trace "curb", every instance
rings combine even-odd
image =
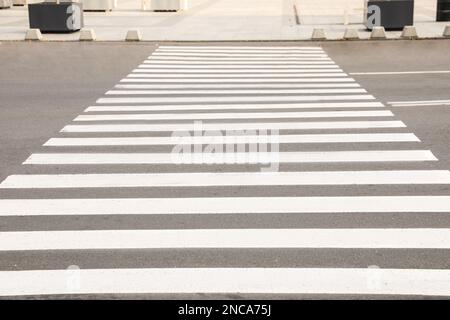
[[[123,40],[101,40],[97,39],[94,29],[81,29],[78,40],[71,39],[69,40],[48,40],[44,39],[39,29],[27,29],[24,40],[33,40],[47,42],[67,42],[86,41],[109,42],[190,42],[288,42],[331,41],[368,41],[379,40],[384,41],[407,40],[439,40],[450,39],[450,25],[445,26],[441,36],[429,37],[421,37],[414,26],[405,26],[400,36],[390,37],[383,27],[374,27],[369,37],[361,37],[357,29],[353,28],[347,28],[344,32],[343,36],[338,38],[328,38],[326,31],[322,28],[314,28],[309,39],[304,39],[250,40],[143,40],[142,35],[139,29],[132,29],[128,30]],[[15,42],[23,40],[1,40],[5,42]]]

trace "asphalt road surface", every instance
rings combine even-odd
[[[0,297],[170,298],[393,298],[450,297],[450,149],[448,145],[450,114],[450,40],[419,41],[272,43],[126,43],[1,43],[2,66],[0,76]],[[227,153],[222,139],[228,139],[226,145],[258,143],[268,151]],[[191,144],[208,146],[189,164],[181,152]],[[193,129],[203,129],[207,134],[190,136]],[[276,170],[267,173],[267,158]],[[254,130],[242,136],[237,130]],[[226,131],[226,138],[213,139]]]

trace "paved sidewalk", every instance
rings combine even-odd
[[[325,28],[329,39],[341,39],[345,29],[351,27],[359,30],[361,38],[368,38],[369,34],[362,25],[363,15],[363,0],[201,0],[189,0],[189,10],[180,12],[160,12],[142,11],[140,0],[118,0],[118,7],[111,12],[85,12],[85,28],[94,29],[98,39],[104,41],[117,41],[124,40],[127,30],[134,28],[139,28],[145,41],[199,41],[280,40],[308,40],[314,28]],[[28,26],[27,7],[14,7],[10,9],[0,10],[0,40],[23,40]],[[436,0],[416,0],[415,24],[420,37],[440,37],[447,23],[435,23]],[[44,40],[78,40],[79,33],[71,34],[44,34]],[[397,38],[401,32],[389,32],[387,38]]]

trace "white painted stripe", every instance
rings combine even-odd
[[[374,294],[395,295],[450,296],[450,271],[445,269],[388,269],[356,268],[150,268],[139,268],[135,269],[95,269],[67,270],[38,270],[0,271],[0,296],[83,294],[132,294],[147,293],[178,294],[182,293],[251,294],[257,293],[266,294],[327,294],[370,295]],[[80,286],[68,285],[68,278],[75,276],[80,279]]]
[[[303,109],[308,108],[312,109],[331,108],[384,108],[383,104],[379,102],[342,102],[340,103],[289,103],[277,104],[279,103],[269,104],[260,103],[256,104],[214,104],[200,105],[196,104],[184,105],[162,105],[140,106],[131,105],[113,106],[91,106],[86,109],[85,112],[100,112],[145,111],[163,111],[186,110],[229,110],[274,109]]]
[[[250,152],[220,153],[183,153],[181,149],[179,153],[68,153],[39,153],[33,154],[22,164],[134,164],[174,164],[178,165],[185,164],[258,164],[281,163],[328,163],[351,162],[397,162],[420,161],[437,161],[434,155],[428,150],[399,150],[343,151],[311,152]]]
[[[263,50],[265,49],[270,50],[268,49],[290,50],[290,49],[297,50],[324,50],[319,46],[311,47],[313,46],[186,46],[178,45],[174,46],[164,45],[157,48],[160,49],[180,49],[178,50],[187,49],[207,50],[212,49],[220,49],[239,50],[243,50],[247,49],[250,50],[255,49],[259,49]]]
[[[208,53],[198,52],[194,53],[174,52],[167,53],[163,52],[162,53],[158,52],[154,52],[151,57],[186,57],[213,57],[250,58],[256,57],[273,58],[282,58],[286,57],[291,58],[302,58],[311,57],[316,58],[323,57],[327,57],[327,55],[323,53],[270,53],[266,54],[244,53]]]
[[[306,60],[293,61],[291,60],[286,61],[277,59],[278,60],[262,61],[255,61],[251,60],[247,61],[229,61],[225,60],[221,61],[207,60],[206,61],[200,60],[194,61],[190,60],[186,61],[182,60],[170,60],[156,59],[144,60],[144,64],[158,65],[161,64],[169,66],[180,65],[212,65],[235,66],[240,65],[249,66],[249,67],[254,65],[257,66],[286,66],[284,65],[295,66],[300,65],[300,67],[315,65],[336,65],[333,61],[329,59],[324,59],[322,58],[317,60],[310,59],[310,61]]]
[[[213,113],[165,114],[113,114],[91,115],[80,115],[75,118],[74,121],[118,121],[141,120],[186,120],[209,119],[256,119],[285,118],[289,119],[294,118],[331,118],[354,117],[392,117],[393,115],[391,111],[330,111],[308,112],[277,112],[255,113]]]
[[[358,88],[356,89],[340,88],[338,89],[274,89],[270,90],[264,89],[244,89],[208,90],[197,89],[191,90],[163,90],[159,89],[155,90],[110,90],[106,92],[106,95],[182,95],[199,94],[203,95],[212,94],[283,94],[331,94],[346,93],[344,94],[353,93],[367,93],[366,89]]]
[[[362,143],[385,142],[421,142],[413,133],[371,133],[365,134],[361,133],[359,134],[314,134],[292,135],[238,135],[214,136],[171,137],[112,137],[90,138],[50,138],[43,146],[106,146],[161,145],[181,145],[204,144],[213,144],[219,141],[224,144],[251,143],[269,143],[274,140],[280,143]]]
[[[9,176],[0,184],[0,188],[5,189],[38,188],[117,188],[140,187],[198,187],[221,186],[280,186],[327,185],[398,185],[409,184],[413,185],[428,184],[450,184],[450,171],[440,170],[418,170],[380,171],[352,171],[288,172],[240,172],[186,173],[124,174],[92,174],[16,175]]]
[[[330,129],[352,129],[375,128],[396,128],[407,127],[402,121],[334,121],[332,122],[300,122],[250,123],[204,123],[200,124],[192,123],[180,123],[146,124],[118,125],[113,124],[109,125],[66,125],[60,132],[140,132],[163,131],[203,131],[226,130],[267,130],[271,129],[290,130]]]
[[[311,49],[313,48],[305,49],[300,48],[292,49],[274,48],[270,49],[260,48],[247,48],[231,49],[201,48],[203,49],[195,48],[159,48],[154,51],[159,53],[168,52],[191,52],[198,53],[196,52],[211,53],[270,53],[324,53],[323,49],[319,48]]]
[[[246,78],[227,79],[223,78],[219,79],[212,79],[206,78],[202,79],[190,78],[181,80],[177,78],[172,79],[168,79],[158,78],[156,79],[146,78],[146,75],[138,74],[131,74],[126,78],[121,80],[121,82],[131,82],[136,83],[136,82],[161,84],[162,83],[182,83],[184,84],[191,83],[249,83],[253,84],[268,83],[342,83],[355,82],[355,80],[351,78],[347,78],[343,77],[339,78],[267,78],[258,78],[244,79]]]
[[[239,89],[217,90],[208,89],[208,90],[197,89],[191,90],[163,90],[159,89],[155,90],[110,90],[106,92],[106,95],[176,95],[199,94],[205,95],[210,94],[284,94],[323,94],[354,93],[367,93],[366,89],[358,88],[356,89],[340,88],[338,89],[273,89],[269,90],[265,89]]]
[[[243,102],[285,102],[308,101],[323,101],[346,100],[350,101],[361,100],[374,100],[375,98],[371,95],[358,95],[328,95],[320,96],[314,95],[306,96],[308,95],[272,96],[215,96],[209,97],[205,96],[193,97],[127,97],[101,98],[97,100],[97,104],[123,104],[146,103],[199,103],[201,102],[205,103],[230,102],[242,103]]]
[[[254,68],[210,68],[212,67],[200,68],[197,67],[193,68],[184,68],[180,67],[168,68],[156,68],[153,66],[140,65],[132,72],[137,72],[138,69],[145,72],[154,73],[163,73],[165,74],[172,73],[230,73],[234,74],[245,73],[283,73],[292,74],[301,72],[314,73],[334,73],[332,72],[340,73],[344,70],[337,68],[333,67],[321,68],[301,68],[297,67],[283,68],[260,68],[262,67]]]
[[[262,61],[273,62],[282,60],[285,61],[332,61],[331,59],[325,56],[323,57],[256,57],[253,55],[243,57],[222,57],[218,56],[214,57],[201,56],[203,57],[183,56],[152,56],[148,57],[148,60],[165,60],[188,61],[248,61]]]
[[[446,105],[450,105],[450,100],[428,100],[424,101],[406,101],[388,102],[388,103],[395,107],[400,106],[431,106]]]
[[[235,84],[217,83],[215,84],[119,84],[115,86],[115,88],[122,89],[164,89],[168,90],[179,89],[243,89],[247,88],[260,89],[273,89],[284,88],[291,89],[314,88],[358,88],[361,86],[356,83],[309,83],[294,84],[290,83],[286,84]]]
[[[294,65],[272,65],[268,64],[258,65],[246,65],[242,66],[228,65],[219,66],[215,65],[192,65],[160,64],[147,64],[145,63],[138,66],[140,68],[148,68],[160,70],[169,70],[173,69],[178,70],[193,70],[191,69],[197,70],[210,69],[218,71],[223,70],[235,70],[239,71],[244,70],[252,70],[249,72],[253,72],[255,70],[260,71],[283,70],[308,70],[312,69],[323,70],[335,70],[341,68],[337,65],[333,64],[319,65],[300,65],[302,66]]]
[[[323,77],[347,77],[347,74],[342,72],[341,70],[332,70],[324,72],[325,70],[315,73],[308,70],[304,70],[305,73],[301,73],[301,71],[295,72],[288,72],[284,73],[280,71],[269,72],[251,73],[247,72],[243,74],[236,72],[229,73],[225,72],[217,73],[219,72],[212,72],[212,75],[207,72],[200,73],[198,72],[192,73],[180,71],[168,72],[161,72],[157,73],[147,69],[135,69],[131,72],[136,73],[140,73],[143,77],[156,78],[271,78],[284,77],[288,78],[301,77],[305,77],[309,78],[314,77],[318,78]]]
[[[445,74],[450,73],[450,70],[443,70],[441,71],[416,71],[396,72],[357,72],[349,73],[352,75],[405,75],[424,74]]]
[[[426,213],[441,212],[450,213],[450,196],[365,196],[357,197],[337,196],[335,197],[237,197],[195,198],[141,198],[81,199],[0,199],[0,216],[81,215],[121,215],[186,214],[259,214],[282,213],[390,213]]]
[[[76,231],[42,231],[20,232],[0,232],[0,251],[62,250],[97,250],[132,249],[165,249],[248,248],[331,248],[336,249],[346,248],[369,249],[450,249],[450,229],[421,229],[416,229],[193,229],[171,230],[98,230]]]

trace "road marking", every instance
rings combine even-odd
[[[355,75],[403,75],[422,74],[445,74],[450,73],[450,70],[447,70],[443,71],[416,71],[396,72],[356,72],[350,73],[348,74]]]
[[[133,72],[143,72],[154,73],[173,74],[171,73],[180,74],[190,73],[197,74],[213,73],[216,74],[238,74],[243,73],[266,74],[287,74],[310,73],[343,73],[343,69],[327,68],[326,69],[320,68],[315,69],[303,68],[291,68],[287,69],[283,68],[257,68],[259,69],[240,68],[236,69],[236,68],[231,69],[221,68],[210,68],[206,69],[202,68],[197,68],[193,69],[189,68],[156,68],[153,66],[139,66],[138,68],[133,70]]]
[[[421,142],[413,133],[374,133],[364,134],[315,134],[293,135],[250,135],[204,136],[180,137],[112,137],[90,138],[50,138],[43,146],[114,146],[153,145],[182,145],[205,144],[213,144],[219,141],[224,144],[251,143],[269,143],[272,141],[276,141],[281,144],[286,143],[361,143],[384,142]]]
[[[255,119],[286,118],[290,119],[301,118],[335,118],[358,117],[392,117],[393,115],[391,111],[336,111],[302,112],[276,112],[254,113],[203,113],[151,114],[113,114],[91,115],[80,115],[75,118],[74,121],[122,121],[145,120],[182,120],[213,119]]]
[[[360,88],[356,89],[338,88],[340,89],[274,89],[270,90],[262,89],[239,89],[217,90],[203,90],[199,89],[189,90],[141,90],[110,90],[106,92],[106,95],[183,95],[194,94],[192,95],[200,94],[204,95],[213,94],[231,95],[236,94],[317,94],[358,93],[368,93],[365,89]]]
[[[262,78],[246,79],[242,78],[234,79],[212,79],[206,78],[202,79],[190,78],[181,80],[177,79],[154,79],[146,78],[146,75],[138,74],[131,74],[126,78],[121,80],[121,82],[136,82],[159,83],[203,83],[238,83],[236,84],[245,83],[257,84],[264,83],[330,83],[355,82],[355,80],[351,78],[322,78],[324,79],[316,78],[272,78],[266,79]]]
[[[418,170],[380,171],[356,171],[290,172],[266,172],[184,173],[130,174],[63,174],[45,175],[41,174],[35,175],[12,175],[6,178],[0,185],[1,189],[46,188],[116,188],[139,187],[197,187],[220,186],[279,186],[292,185],[296,186],[305,185],[378,185],[409,184],[413,185],[428,184],[450,184],[450,171],[442,170]]]
[[[297,64],[267,64],[269,63],[259,64],[255,65],[255,64],[244,63],[236,64],[237,63],[229,64],[206,63],[200,64],[195,64],[191,63],[187,64],[179,63],[174,63],[166,62],[165,64],[158,61],[154,61],[150,60],[139,65],[140,68],[170,69],[234,69],[239,70],[246,69],[269,70],[276,69],[274,70],[285,69],[301,69],[299,70],[308,69],[340,69],[339,66],[333,63],[324,63],[320,62],[316,63],[307,63],[299,65]]]
[[[246,50],[244,49],[253,50],[268,50],[272,49],[287,50],[324,50],[319,46],[313,46],[315,47],[309,46],[189,46],[177,45],[175,46],[163,45],[158,47],[158,49],[176,49],[180,50],[185,49],[194,49],[201,50],[218,49],[241,50]]]
[[[175,66],[176,65],[210,65],[217,66],[215,65],[231,66],[233,67],[239,65],[250,66],[254,65],[255,66],[292,66],[309,67],[313,68],[317,65],[333,65],[331,66],[337,65],[330,59],[321,58],[316,60],[314,59],[303,59],[295,61],[289,60],[286,61],[282,60],[270,60],[266,61],[250,60],[244,61],[232,60],[234,61],[221,60],[217,61],[213,60],[208,60],[204,61],[203,59],[194,61],[190,60],[186,61],[182,60],[171,60],[155,59],[145,60],[142,64],[153,65],[158,66],[159,64]]]
[[[450,271],[443,269],[388,269],[356,268],[150,268],[139,268],[135,269],[83,269],[72,272],[65,270],[38,270],[0,271],[0,296],[76,294],[90,294],[175,293],[221,293],[250,294],[255,293],[278,294],[362,294],[408,295],[431,296],[450,296]],[[71,275],[80,278],[80,287],[68,285],[68,279]]]
[[[405,107],[412,106],[410,107],[421,106],[445,106],[450,105],[450,100],[430,100],[426,101],[407,101],[387,102],[390,104],[394,107]]]
[[[309,70],[303,70],[306,72],[287,72],[285,73],[278,71],[270,73],[271,72],[259,73],[251,73],[247,72],[242,74],[237,72],[233,73],[220,72],[222,73],[213,72],[213,74],[194,72],[196,73],[191,73],[179,71],[171,72],[165,72],[155,73],[150,70],[146,69],[134,69],[132,72],[135,74],[141,74],[142,77],[155,78],[220,78],[277,78],[284,77],[289,78],[300,77],[307,78],[314,77],[318,78],[329,77],[347,77],[347,74],[339,70],[333,71],[335,70],[329,71],[321,70],[321,72],[314,73]]]
[[[323,53],[275,53],[265,54],[243,53],[208,53],[198,52],[194,53],[174,52],[167,53],[163,52],[154,52],[151,57],[182,57],[180,58],[189,57],[193,57],[200,58],[205,57],[209,57],[240,58],[255,58],[253,57],[262,58],[298,58],[324,58],[328,56]]]
[[[260,61],[273,62],[280,61],[280,57],[257,57],[253,56],[239,57],[230,57],[232,56],[224,57],[217,56],[213,57],[203,56],[202,57],[184,56],[151,56],[147,59],[153,61],[162,60],[166,61],[170,60],[181,61],[236,61],[244,62],[253,61]],[[326,57],[283,57],[282,60],[287,62],[310,61],[332,61],[330,58],[325,56]]]
[[[331,122],[295,122],[255,123],[251,122],[245,123],[204,123],[200,124],[190,123],[179,123],[175,124],[171,123],[155,124],[103,125],[67,125],[60,132],[146,132],[159,131],[163,132],[172,131],[195,131],[199,132],[203,131],[226,130],[268,130],[272,129],[289,130],[333,129],[355,129],[378,128],[396,128],[407,127],[402,121],[335,121]]]
[[[111,112],[134,111],[164,111],[187,110],[232,110],[255,109],[302,109],[309,108],[313,109],[330,108],[384,108],[383,104],[379,102],[340,102],[338,103],[287,103],[277,104],[279,103],[267,104],[262,103],[254,104],[216,104],[200,105],[196,104],[182,105],[162,105],[140,106],[131,105],[115,106],[91,106],[86,109],[85,112]]]
[[[207,97],[203,96],[199,97],[129,97],[99,98],[97,101],[98,104],[105,104],[152,103],[201,103],[199,102],[207,103],[228,102],[235,102],[239,103],[246,102],[285,102],[308,101],[324,101],[347,100],[353,101],[356,100],[375,100],[374,96],[367,94],[353,95],[313,95],[309,96],[305,95],[275,96],[225,96]]]
[[[91,250],[124,249],[157,249],[246,248],[346,248],[371,249],[450,249],[450,229],[439,229],[193,229],[171,230],[99,230],[77,231],[42,231],[20,232],[0,232],[0,251],[62,250]]]
[[[215,84],[119,84],[115,85],[115,88],[120,89],[164,89],[168,90],[179,89],[243,89],[247,88],[252,89],[276,89],[280,88],[291,89],[314,88],[360,88],[360,85],[356,83],[313,83],[291,84],[293,83],[283,84],[276,83],[274,84],[237,84],[217,83]]]
[[[226,48],[228,49],[222,48],[201,48],[193,47],[187,48],[189,47],[181,48],[170,48],[160,47],[155,50],[155,52],[189,52],[220,53],[280,53],[324,53],[323,49],[318,47],[319,48],[310,48],[306,49],[298,48],[292,48],[288,49],[280,48],[271,48],[267,49],[261,48]]]
[[[198,198],[140,198],[80,199],[0,199],[0,216],[24,216],[57,215],[61,216],[72,215],[136,215],[189,214],[260,214],[283,213],[351,213],[432,213],[437,212],[450,213],[450,196],[367,196],[355,197],[340,196],[336,197],[238,197]]]
[[[258,164],[281,163],[328,163],[351,162],[392,162],[437,161],[437,158],[429,150],[371,150],[369,151],[338,151],[316,152],[251,152],[215,153],[173,153],[36,153],[31,155],[23,164],[39,164],[43,165],[56,164],[171,164]]]

